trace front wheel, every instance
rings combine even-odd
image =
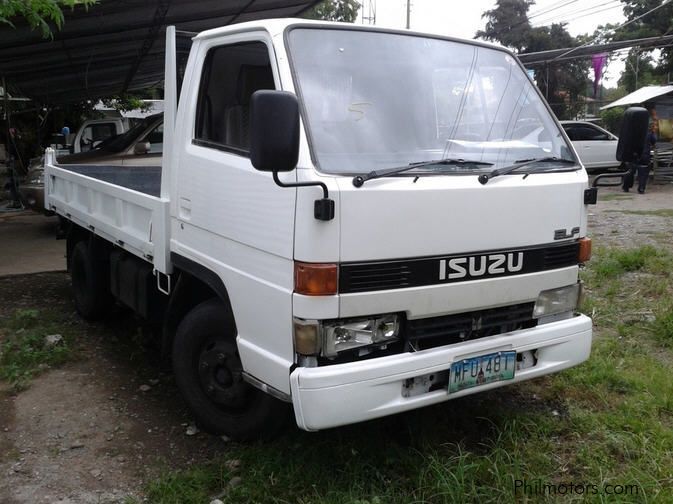
[[[289,415],[289,406],[253,387],[243,380],[241,362],[236,343],[236,331],[232,315],[224,303],[217,299],[211,299],[198,305],[187,314],[178,326],[173,346],[172,359],[176,382],[184,398],[201,427],[212,434],[224,434],[233,439],[240,441],[272,437],[280,431],[285,424]]]

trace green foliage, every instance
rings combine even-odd
[[[600,116],[606,129],[616,134],[620,131],[621,124],[624,113],[624,108],[620,107],[616,107],[600,111]]]
[[[305,13],[303,17],[322,20],[346,22],[352,23],[356,20],[361,4],[356,0],[324,0]]]
[[[124,95],[117,95],[110,97],[101,99],[101,100],[105,106],[109,107],[121,112],[135,110],[148,111],[152,106],[147,102],[141,96],[133,94],[126,94]]]
[[[485,12],[482,17],[487,19],[485,30],[476,33],[476,37],[498,42],[521,53],[544,51],[554,49],[574,47],[580,45],[580,41],[569,34],[564,25],[555,23],[549,26],[532,27],[528,18],[528,11],[533,2],[529,0],[498,0],[496,8]],[[589,65],[586,60],[579,59],[555,63],[548,66],[540,65],[536,66],[536,83],[559,119],[569,119],[575,117],[580,111],[581,104],[579,97],[586,93]]]
[[[662,79],[658,72],[654,59],[649,54],[639,50],[631,50],[627,56],[625,68],[618,82],[619,86],[624,88],[629,93],[644,86],[660,84]]]
[[[494,9],[486,11],[482,14],[482,18],[486,18],[487,22],[484,30],[476,32],[476,37],[500,43],[519,52],[525,52],[529,42],[529,38],[532,28],[527,15],[530,6],[534,4],[534,0],[498,0]]]
[[[668,72],[673,71],[673,51],[670,44],[661,49],[658,59],[654,60],[651,56],[653,49],[643,51],[639,50],[641,56],[638,66],[638,86],[635,85],[635,53],[631,51],[628,58],[625,71],[620,80],[620,85],[624,85],[630,92],[645,85],[665,83]],[[611,39],[616,41],[667,35],[673,33],[673,2],[668,4],[618,30]],[[621,0],[624,5],[624,13],[628,21],[634,20],[654,8],[666,3],[659,0]]]
[[[63,8],[68,7],[72,9],[77,5],[89,6],[98,0],[0,0],[0,23],[8,24],[13,27],[15,19],[20,18],[25,19],[31,28],[40,30],[44,38],[50,37],[52,33],[52,27],[49,23],[53,23],[57,29],[61,29],[64,22]]]
[[[66,338],[58,344],[52,346],[46,345],[45,338],[48,334],[63,333],[62,318],[60,314],[32,309],[15,310],[13,315],[0,324],[0,379],[5,380],[16,389],[24,388],[35,374],[47,367],[60,364],[69,359],[71,351]]]

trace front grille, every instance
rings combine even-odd
[[[570,242],[525,248],[466,253],[466,254],[359,263],[341,263],[339,271],[339,292],[343,294],[415,287],[429,285],[437,285],[481,279],[500,278],[566,267],[579,264],[577,257],[579,246],[578,242]],[[462,266],[451,266],[457,260]]]
[[[405,338],[413,350],[420,350],[472,340],[525,328],[534,327],[538,322],[532,318],[534,303],[530,302],[492,309],[469,312],[445,316],[411,320],[406,321]]]
[[[579,251],[579,242],[574,242],[569,244],[547,248],[544,252],[544,261],[545,269],[553,269],[576,265]]]
[[[397,263],[375,263],[371,264],[354,265],[349,268],[345,277],[342,273],[341,282],[341,291],[356,292],[402,288],[411,286],[410,278],[411,272],[408,265]]]

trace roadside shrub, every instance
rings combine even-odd
[[[607,109],[600,112],[600,116],[605,127],[607,129],[611,132],[618,135],[620,131],[622,121],[624,113],[624,108],[620,107],[615,107],[613,108]]]

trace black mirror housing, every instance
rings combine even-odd
[[[299,150],[299,108],[296,96],[290,92],[271,90],[259,90],[252,95],[250,106],[250,156],[253,166],[258,170],[268,172],[286,172],[291,171],[297,166]]]
[[[616,155],[617,160],[629,163],[638,161],[645,147],[648,129],[648,124],[650,116],[649,112],[645,108],[639,107],[630,107],[625,111],[621,127],[620,132]]]

